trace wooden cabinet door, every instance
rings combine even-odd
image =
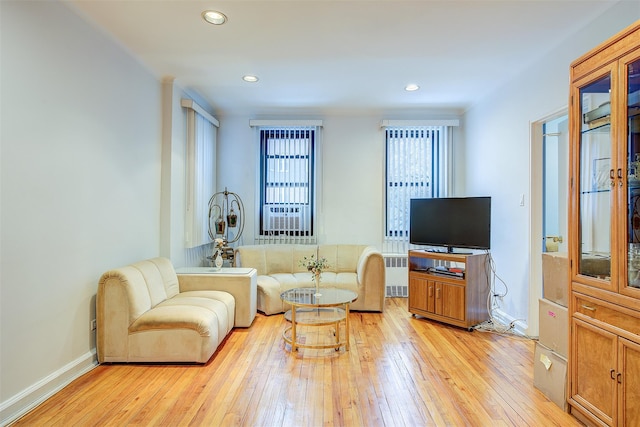
[[[616,394],[617,352],[617,336],[602,329],[580,320],[572,318],[572,353],[573,361],[571,375],[571,396],[575,401],[609,425],[615,425],[616,419]]]
[[[618,394],[619,425],[626,427],[638,426],[640,422],[640,345],[623,338],[619,338],[618,355],[619,377],[617,378],[619,395]]]
[[[427,296],[428,288],[427,290],[428,282],[426,279],[416,277],[412,274],[409,279],[409,305],[410,309],[414,308],[418,310],[427,311]]]
[[[613,63],[602,67],[598,67],[596,71],[574,82],[571,89],[570,121],[571,133],[570,149],[572,153],[570,191],[572,202],[568,204],[571,210],[569,224],[571,237],[570,244],[570,257],[576,261],[571,264],[572,280],[598,288],[616,292],[617,288],[617,259],[615,226],[616,210],[616,201],[620,192],[613,173],[609,174],[610,169],[615,172],[617,160],[617,146],[613,127],[610,122],[599,125],[585,117],[599,112],[598,106],[609,104],[611,100],[611,89],[617,75],[617,67]]]
[[[465,320],[465,287],[445,283],[437,282],[436,285],[436,313],[443,316],[461,321]]]

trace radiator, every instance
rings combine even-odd
[[[407,258],[407,254],[383,254],[386,270],[385,297],[408,297],[408,279]]]

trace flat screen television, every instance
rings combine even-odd
[[[486,250],[490,249],[491,203],[491,197],[464,197],[462,198],[442,198],[410,199],[410,228],[409,239],[411,244],[419,245],[445,247],[451,254],[455,248],[481,249]]]

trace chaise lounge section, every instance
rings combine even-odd
[[[298,287],[315,287],[312,274],[299,262],[305,257],[327,258],[330,268],[322,273],[320,287],[334,287],[352,290],[358,294],[358,299],[350,306],[351,310],[383,312],[384,305],[385,266],[381,253],[372,246],[339,244],[333,245],[268,244],[241,246],[235,250],[236,266],[256,268],[258,274],[257,281],[258,292],[257,299],[257,310],[267,315],[285,312],[289,307],[282,302],[280,294],[286,290]]]
[[[165,258],[154,258],[105,272],[100,279],[96,298],[97,324],[97,350],[99,363],[112,362],[185,362],[204,363],[208,361],[217,348],[234,326],[234,318],[236,311],[236,301],[232,293],[216,290],[191,290],[183,291],[171,261]]]

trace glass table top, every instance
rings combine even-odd
[[[321,296],[315,296],[316,290],[315,288],[294,288],[281,293],[281,298],[285,303],[294,304],[300,306],[311,306],[316,307],[329,306],[333,306],[341,304],[347,304],[356,300],[358,296],[357,293],[349,290],[334,288],[320,288],[319,293],[320,291]]]

